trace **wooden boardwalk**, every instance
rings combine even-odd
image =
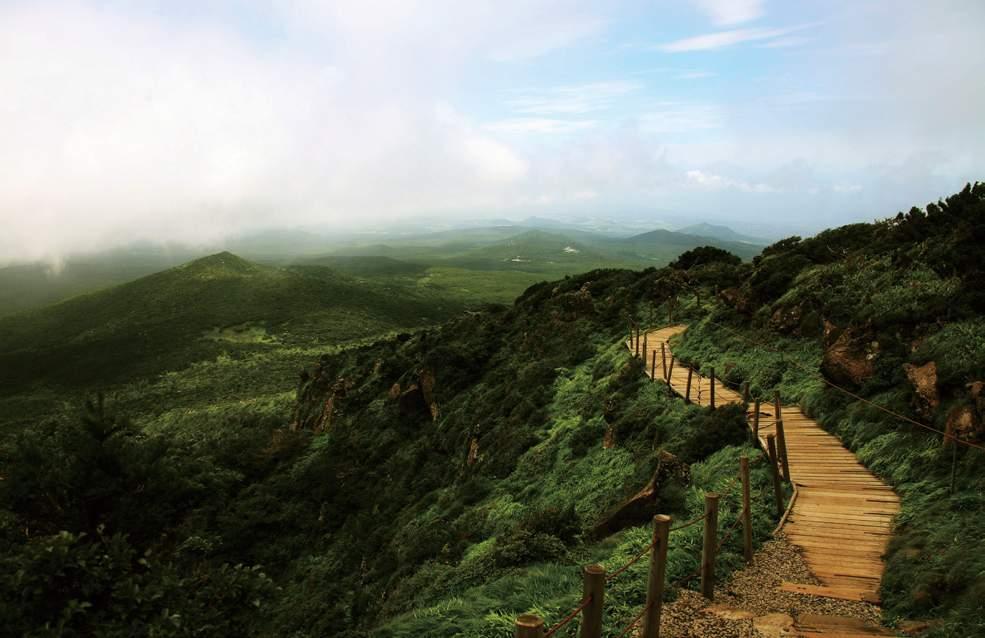
[[[884,568],[883,557],[892,532],[893,518],[900,511],[899,498],[891,488],[861,465],[836,437],[826,432],[796,406],[781,405],[780,409],[784,428],[791,478],[796,487],[795,500],[783,528],[788,540],[802,549],[806,562],[821,584],[817,586],[783,583],[782,590],[845,599],[878,602],[878,591]],[[662,344],[670,367],[671,350],[668,339],[686,330],[686,326],[680,325],[647,332],[645,358],[648,374],[652,372],[653,353],[656,353],[656,378],[663,381]],[[693,404],[710,405],[711,383],[694,372],[690,395]],[[775,431],[776,417],[772,403],[760,407],[759,433],[761,445],[765,446],[765,436]],[[674,363],[669,384],[676,393],[684,397],[688,375],[687,368]],[[716,405],[742,402],[741,394],[715,380]],[[748,419],[753,418],[751,405]]]

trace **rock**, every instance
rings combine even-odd
[[[398,401],[398,407],[401,415],[408,417],[418,417],[426,414],[430,416],[430,408],[425,398],[424,391],[416,384],[412,384],[400,394]]]
[[[603,518],[594,528],[592,534],[596,538],[604,538],[626,528],[646,523],[660,511],[659,492],[662,487],[671,481],[678,481],[687,485],[690,477],[689,466],[668,452],[661,452],[657,467],[652,478],[644,488],[611,510]]]
[[[977,440],[983,433],[982,426],[982,422],[975,410],[971,405],[965,404],[958,406],[951,410],[948,416],[945,431],[948,435],[955,437],[960,440]]]
[[[753,618],[753,626],[759,637],[766,638],[781,638],[794,635],[794,623],[793,619],[790,615],[783,613],[772,613]]]
[[[772,315],[769,321],[769,327],[779,333],[789,334],[798,332],[803,318],[803,311],[800,305],[795,306],[778,308]]]
[[[727,620],[749,620],[754,618],[755,614],[750,611],[732,608],[725,605],[710,605],[704,610]]]
[[[439,408],[434,396],[434,388],[436,382],[434,372],[429,369],[424,369],[419,372],[419,384],[433,421],[436,420],[440,412]]]
[[[879,347],[878,343],[872,340],[870,333],[852,328],[848,328],[843,331],[824,352],[822,363],[822,372],[830,379],[837,383],[848,384],[859,386],[875,373],[874,361],[878,355]],[[830,334],[828,326],[833,325],[826,323],[825,334]]]
[[[740,288],[731,287],[721,291],[718,296],[726,305],[734,309],[741,314],[746,315],[751,314],[751,305],[748,297]]]
[[[936,362],[932,361],[921,366],[917,366],[909,363],[903,365],[904,370],[916,393],[916,406],[917,412],[925,416],[931,416],[940,404],[939,393],[937,383],[938,376]]]
[[[392,385],[388,393],[389,398],[392,400],[398,399],[402,391],[401,386],[399,382]]]

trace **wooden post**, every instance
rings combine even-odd
[[[782,515],[784,509],[783,504],[783,493],[779,475],[778,461],[774,434],[767,434],[767,443],[768,453],[770,461],[778,516]]]
[[[742,484],[742,499],[743,509],[742,513],[743,535],[744,557],[747,564],[751,564],[753,559],[752,532],[752,527],[750,497],[750,489],[749,460],[747,456],[740,456],[740,472]]]
[[[781,405],[780,400],[780,396],[777,390],[774,394],[774,403],[775,417],[777,421],[782,420]]]
[[[635,346],[634,350],[637,357],[640,355],[639,348],[640,350],[640,330],[638,326],[636,328],[636,335]]]
[[[710,367],[710,405],[712,409],[715,409],[715,372],[714,367]]]
[[[666,352],[665,343],[661,341],[661,348],[662,370],[662,374],[664,379],[666,380],[667,374],[667,369]]]
[[[651,364],[651,382],[655,381],[656,363],[656,350],[653,350],[651,354],[652,363]]]
[[[776,431],[779,456],[783,471],[783,478],[789,483],[791,480],[784,430],[782,419],[776,421]]]
[[[672,354],[666,380],[669,386],[670,385],[672,377],[673,370],[675,362],[675,356]]]
[[[749,385],[748,381],[744,381],[742,385],[742,397],[745,409],[747,409],[750,400]]]
[[[705,517],[701,570],[701,588],[703,596],[710,600],[714,600],[715,574],[715,561],[717,549],[717,523],[718,503],[720,496],[716,493],[710,492],[705,495]]]
[[[602,621],[606,573],[604,567],[597,564],[585,566],[583,573],[583,599],[591,598],[591,602],[583,609],[579,638],[602,638]]]
[[[760,413],[761,403],[759,399],[757,399],[754,404],[753,427],[753,442],[757,445],[759,445],[758,437],[760,417]]]
[[[647,339],[647,335],[645,332],[643,335],[642,358],[645,368],[645,364],[647,357],[648,343]]]
[[[686,386],[685,401],[686,403],[690,403],[690,397],[691,387],[692,381],[693,369],[689,365],[688,369],[688,373]]]
[[[671,517],[666,515],[656,515],[653,519],[653,541],[655,545],[651,552],[651,556],[646,603],[641,636],[645,638],[659,638],[660,632],[660,622],[665,582],[666,564]]]
[[[544,634],[544,621],[539,617],[532,614],[524,614],[517,617],[515,623],[515,638],[541,638]]]

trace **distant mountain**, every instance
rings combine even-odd
[[[697,224],[678,229],[676,232],[728,241],[752,244],[760,246],[765,246],[773,242],[769,240],[741,234],[726,226],[706,223]]]
[[[725,241],[712,237],[693,235],[660,229],[626,238],[617,242],[621,249],[621,254],[645,260],[659,266],[669,263],[685,251],[701,246],[713,246],[730,252],[747,261],[759,253],[761,249],[759,246],[733,241]]]
[[[0,319],[0,394],[12,392],[33,378],[64,385],[101,383],[144,376],[175,369],[231,349],[256,349],[274,341],[287,345],[328,344],[439,321],[461,310],[462,305],[411,286],[374,285],[321,266],[270,267],[251,262],[225,251],[108,289],[74,297],[58,304]]]
[[[201,252],[190,248],[144,244],[139,244],[88,255],[72,256],[57,264],[42,262],[11,265],[0,269],[0,316],[7,315],[44,306],[81,294],[124,283],[177,265],[199,256]]]

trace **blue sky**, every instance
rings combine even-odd
[[[167,2],[8,0],[0,4],[0,155],[0,217],[9,231],[0,238],[0,261],[45,257],[135,240],[204,241],[275,225],[351,230],[426,220],[580,216],[628,219],[656,226],[707,220],[773,236],[887,216],[958,190],[966,181],[985,178],[985,85],[983,81],[985,4],[977,0],[926,2],[711,0],[592,2],[578,0],[418,1],[385,0],[277,1],[172,0]]]

